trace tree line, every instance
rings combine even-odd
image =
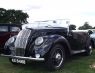
[[[77,29],[82,30],[91,29],[95,29],[95,27],[93,27],[87,22],[85,22],[84,25],[81,26]],[[71,30],[76,30],[76,25],[72,24],[69,26],[70,31]]]
[[[9,10],[2,8],[0,8],[0,23],[8,23],[12,24],[10,23],[20,24],[24,24],[28,23],[27,18],[29,18],[29,15],[21,10],[7,9]],[[85,22],[84,25],[79,27],[78,29],[81,30],[91,29],[95,29],[95,27],[92,27],[91,24],[90,26],[88,22]],[[72,24],[69,26],[70,31],[71,30],[76,30],[76,25]]]
[[[3,8],[0,8],[0,23],[11,23],[22,24],[26,23],[24,24],[28,23],[27,18],[29,18],[28,14],[23,12],[22,10],[18,10],[10,9],[7,10]]]

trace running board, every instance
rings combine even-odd
[[[72,50],[72,54],[76,54],[86,52],[86,50],[76,50],[78,51]]]

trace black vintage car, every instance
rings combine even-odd
[[[52,27],[49,23],[49,26],[41,27],[39,25],[39,28],[28,28],[27,26],[27,28],[20,31],[17,36],[12,37],[6,42],[4,50],[1,55],[2,56],[9,57],[10,62],[14,64],[20,63],[25,64],[26,62],[26,60],[35,61],[44,61],[49,69],[56,70],[61,68],[64,64],[65,59],[67,56],[75,54],[84,52],[86,56],[87,55],[91,55],[92,50],[90,42],[90,38],[88,33],[83,31],[73,30],[75,31],[69,30],[68,29],[70,28],[62,27]],[[53,21],[54,24],[57,23]],[[64,26],[64,25],[65,24],[61,25]]]

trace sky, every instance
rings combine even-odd
[[[31,23],[35,21],[39,21],[42,20],[40,21],[48,20],[63,19],[69,19],[71,24],[73,24],[77,26],[78,27],[83,25],[86,21],[90,23],[89,24],[92,26],[95,26],[95,0],[1,0],[0,3],[0,8],[10,9],[23,10],[23,11],[28,13],[29,15],[28,22]]]

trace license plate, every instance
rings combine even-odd
[[[17,59],[12,59],[12,62],[17,63],[26,64],[26,61],[25,60]]]

